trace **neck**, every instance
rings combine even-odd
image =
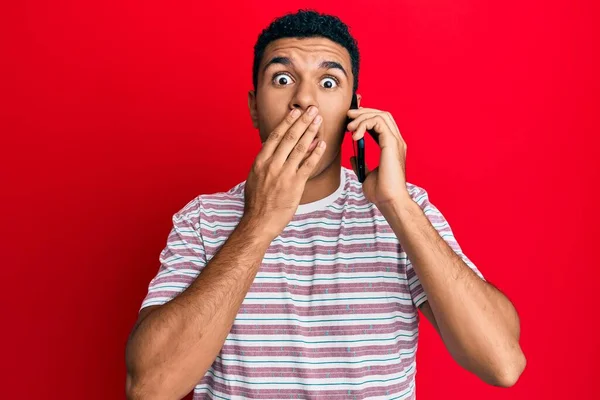
[[[337,190],[340,184],[341,154],[341,150],[336,157],[325,170],[322,171],[319,175],[315,176],[307,181],[303,194],[300,201],[300,204],[305,204],[320,200],[328,196]]]

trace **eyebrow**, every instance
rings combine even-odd
[[[347,79],[348,75],[344,67],[340,63],[333,61],[322,61],[319,66],[320,69],[337,69],[341,70]],[[263,74],[267,69],[268,67],[274,64],[279,64],[289,66],[293,66],[293,62],[287,57],[274,57],[267,63],[263,69]]]

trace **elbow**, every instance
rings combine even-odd
[[[138,385],[134,385],[134,377],[130,374],[128,372],[126,380],[126,399],[129,400],[136,400],[141,399],[144,397],[142,392],[139,386]]]
[[[503,363],[503,367],[493,375],[493,380],[491,384],[498,387],[507,388],[513,387],[518,381],[524,370],[526,366],[526,359],[523,353],[519,351],[519,354],[512,360]]]
[[[137,387],[130,387],[128,386],[126,390],[126,399],[129,400],[140,400],[146,398],[147,398],[143,392]]]
[[[148,387],[140,384],[138,379],[129,372],[126,379],[126,396],[127,400],[132,400],[151,399],[158,398],[158,396],[152,394]]]
[[[148,364],[152,365],[146,358],[138,356],[140,352],[135,346],[135,342],[129,342],[126,348],[125,360],[126,368],[126,375],[125,394],[127,400],[139,400],[170,399],[171,397],[166,395],[161,387],[164,383],[164,374],[155,368],[148,368]]]
[[[175,399],[171,396],[161,390],[160,386],[154,385],[146,379],[141,379],[133,373],[128,372],[126,379],[126,396],[127,400],[155,400]]]

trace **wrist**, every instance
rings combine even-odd
[[[414,212],[415,208],[420,208],[418,204],[414,201],[408,192],[406,194],[400,195],[392,200],[387,202],[381,203],[376,204],[376,206],[384,215],[388,215],[401,216],[409,212]]]
[[[235,232],[244,238],[248,246],[252,246],[258,249],[264,248],[266,250],[270,245],[276,236],[274,236],[261,224],[259,220],[248,216],[244,215],[235,229]]]

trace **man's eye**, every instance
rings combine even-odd
[[[281,86],[285,86],[291,83],[292,81],[290,77],[286,74],[278,74],[273,77],[273,82],[278,85]]]
[[[337,87],[338,83],[334,78],[327,77],[322,80],[321,81],[322,86],[327,89],[329,89]]]

